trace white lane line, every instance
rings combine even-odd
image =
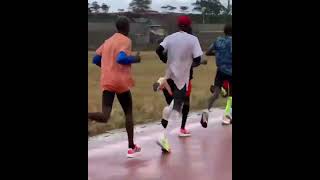
[[[98,148],[88,150],[88,158],[90,158],[103,155],[119,150],[119,149],[124,150],[127,145],[127,140],[125,140],[112,144],[107,144]],[[161,130],[163,129],[159,129],[159,131],[154,133],[148,134],[147,136],[143,135],[141,135],[134,140],[138,142],[141,144],[147,141],[151,141],[149,142],[155,141],[161,134]],[[186,126],[188,130],[199,128],[201,127],[202,128],[199,122],[197,121],[198,122],[191,123]],[[210,118],[208,122],[208,124],[213,124],[217,122],[221,121],[221,117],[219,115],[218,117]],[[175,134],[177,134],[180,127],[172,129],[169,133],[170,135]]]

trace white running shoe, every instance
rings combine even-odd
[[[229,115],[225,115],[223,118],[222,125],[228,125],[232,124],[232,115],[231,114]]]

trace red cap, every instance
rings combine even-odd
[[[190,16],[179,16],[178,19],[178,25],[181,26],[191,26],[192,21],[191,20],[189,17]]]

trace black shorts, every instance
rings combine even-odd
[[[221,88],[223,85],[224,81],[228,81],[230,85],[229,91],[231,96],[232,96],[232,76],[226,74],[218,70],[217,69],[216,78],[215,76],[214,86]]]
[[[179,107],[188,99],[187,96],[187,91],[186,84],[180,91],[177,87],[172,79],[168,79],[167,81],[173,93],[173,96],[170,95],[167,90],[164,89],[163,92],[166,99],[166,101],[168,105],[170,104],[173,99],[174,101],[174,109],[177,110],[178,110],[178,105]]]

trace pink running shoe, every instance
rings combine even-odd
[[[135,145],[134,149],[130,148],[128,150],[127,156],[128,158],[132,158],[136,157],[139,153],[140,151],[141,153],[141,147],[137,145]]]
[[[191,136],[191,135],[190,131],[189,131],[185,129],[180,129],[180,130],[179,136],[182,137],[186,137]]]

